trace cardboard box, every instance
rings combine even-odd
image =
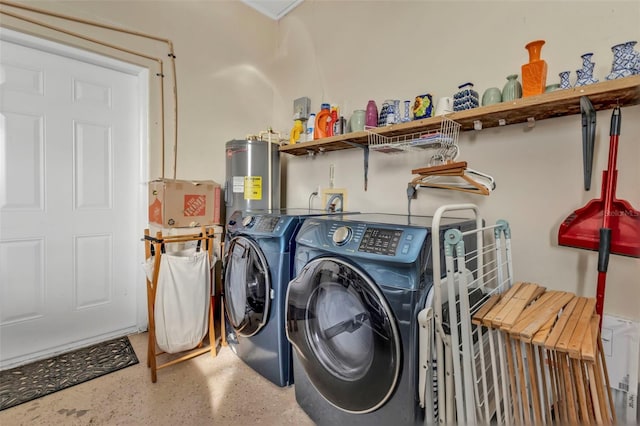
[[[217,224],[221,224],[221,188],[219,184],[213,181],[195,181],[164,179],[157,179],[149,183],[149,222],[164,227],[188,227]]]

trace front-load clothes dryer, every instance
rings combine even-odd
[[[297,402],[314,422],[323,425],[414,425],[424,423],[424,415],[418,401],[418,312],[424,308],[433,283],[431,251],[431,217],[381,214],[362,214],[357,216],[307,218],[296,236],[295,277],[289,284],[286,299],[286,333],[293,347],[295,391]],[[464,231],[475,227],[475,220],[443,218],[440,223],[441,235],[448,229],[455,227]]]
[[[291,349],[284,330],[284,303],[287,286],[292,276],[293,264],[292,260],[295,250],[295,237],[304,218],[329,214],[323,210],[292,209],[236,211],[227,219],[224,267],[224,304],[226,316],[226,338],[231,349],[247,364],[264,377],[279,386],[286,386],[293,383]]]

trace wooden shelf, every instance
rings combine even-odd
[[[446,116],[461,125],[461,131],[474,130],[474,121],[480,121],[483,129],[501,125],[499,120],[504,120],[504,125],[526,122],[532,117],[535,121],[580,113],[579,98],[587,95],[596,110],[610,109],[616,106],[640,105],[640,74],[612,81],[605,81],[591,85],[567,89],[488,106],[452,113]],[[368,144],[368,132],[362,131],[279,147],[281,152],[298,156],[313,153],[350,149]],[[438,130],[442,120],[441,116],[373,129],[373,132],[386,136],[395,136],[418,132]]]

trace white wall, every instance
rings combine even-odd
[[[238,1],[151,1],[84,0],[80,1],[21,1],[24,5],[127,29],[171,40],[176,55],[178,111],[178,140],[176,177],[184,179],[212,179],[220,183],[224,182],[224,145],[226,141],[266,129],[273,115],[272,101],[275,88],[266,71],[273,60],[277,31],[275,23]],[[164,63],[165,131],[165,177],[174,177],[174,90],[168,46],[164,43],[47,16],[1,5],[3,10],[60,27],[146,55],[161,59]],[[1,24],[94,50],[149,67],[154,75],[158,70],[157,62],[111,49],[0,14]],[[160,85],[156,77],[150,84],[151,107],[150,178],[161,177],[161,144]]]
[[[541,55],[548,63],[548,83],[557,82],[559,71],[580,69],[582,53],[594,51],[595,75],[602,80],[611,68],[611,45],[628,40],[640,40],[640,1],[601,1],[549,2],[517,1],[484,2],[408,1],[306,1],[279,22],[272,21],[237,1],[97,1],[33,2],[24,3],[172,39],[177,57],[179,130],[177,178],[224,180],[224,142],[272,127],[285,133],[290,130],[293,98],[309,96],[316,111],[322,102],[338,103],[348,113],[374,98],[379,106],[385,98],[411,99],[419,93],[431,92],[435,98],[451,95],[462,82],[473,81],[481,94],[489,86],[503,87],[508,74],[516,73],[529,60],[524,45],[531,40],[546,39]],[[595,295],[597,253],[557,246],[557,226],[571,212],[600,194],[601,171],[606,168],[610,110],[599,113],[592,191],[583,191],[580,115],[541,121],[530,131],[522,124],[461,134],[461,157],[473,168],[493,175],[498,189],[488,197],[421,189],[412,206],[412,214],[431,214],[440,204],[471,201],[479,205],[488,221],[505,218],[512,226],[516,278],[588,296]],[[406,213],[406,184],[412,177],[410,169],[427,165],[424,157],[371,153],[369,171],[369,191],[363,191],[363,157],[359,149],[324,154],[313,159],[283,155],[288,207],[307,207],[308,196],[318,184],[327,187],[330,163],[335,165],[335,186],[348,188],[348,209]],[[640,320],[640,260],[613,255],[608,268],[605,312]],[[618,196],[640,209],[640,106],[624,107],[620,143]],[[166,46],[89,27],[65,23],[68,27],[165,58]],[[150,177],[160,176],[159,124],[152,127]],[[59,39],[70,39],[0,15],[0,23]],[[166,175],[172,176],[172,124],[167,122]],[[157,84],[151,84],[152,120],[159,121]],[[170,85],[165,85],[169,120],[173,111]],[[119,59],[127,55],[110,52]],[[49,22],[62,21],[38,17]]]
[[[316,111],[322,102],[340,104],[348,117],[353,109],[365,107],[368,99],[375,99],[379,107],[384,99],[412,100],[416,95],[428,92],[436,98],[454,94],[458,85],[471,80],[480,94],[490,86],[504,87],[507,75],[520,72],[520,66],[529,60],[524,46],[534,39],[546,39],[541,56],[548,62],[548,83],[559,83],[558,72],[571,69],[573,81],[583,53],[594,52],[595,76],[602,80],[612,67],[611,45],[630,40],[640,40],[640,2],[457,2],[413,1],[337,2],[308,0],[279,22],[276,75],[279,91],[274,97],[276,127],[284,129],[290,127],[293,98],[309,96]],[[523,124],[463,133],[460,138],[461,158],[473,168],[494,176],[498,187],[489,197],[421,188],[412,206],[412,214],[431,214],[442,203],[475,202],[489,221],[504,218],[512,224],[515,279],[535,282],[553,289],[570,291],[593,297],[597,280],[597,253],[557,246],[557,228],[566,216],[600,194],[601,172],[606,168],[611,110],[599,112],[592,189],[586,193],[583,188],[581,122],[579,115],[540,121],[530,130]],[[428,165],[425,155],[370,153],[368,192],[363,191],[363,158],[359,149],[327,153],[313,158],[287,156],[288,206],[306,206],[308,197],[317,185],[328,186],[329,164],[335,164],[335,186],[348,188],[348,209],[402,213],[407,212],[406,185],[412,179],[411,169]],[[640,320],[640,260],[612,255],[607,276],[605,312]],[[617,195],[640,210],[640,106],[624,108],[618,162],[619,178]]]

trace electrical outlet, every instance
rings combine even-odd
[[[315,191],[319,197],[322,192],[321,185],[317,185]]]

